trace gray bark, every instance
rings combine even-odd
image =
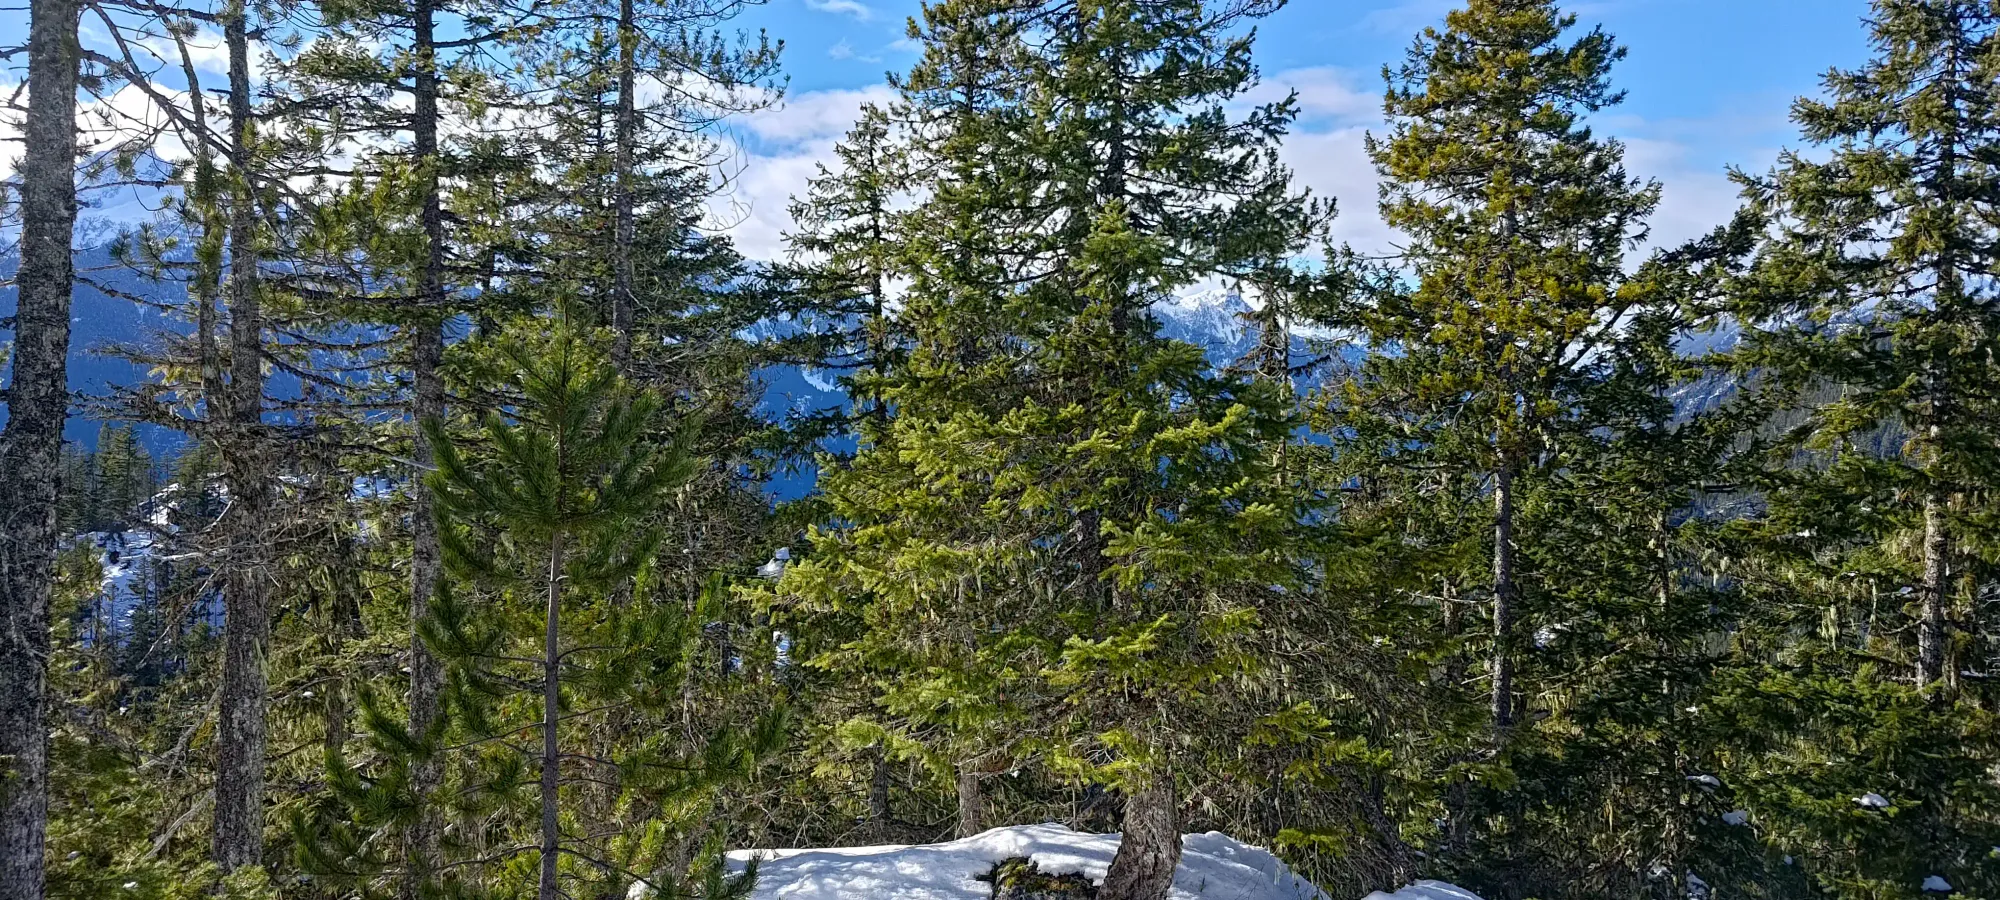
[[[545,612],[542,743],[540,766],[540,804],[541,852],[538,900],[562,900],[558,879],[560,844],[559,815],[560,760],[558,729],[560,719],[560,670],[561,660],[559,622],[564,553],[564,538],[559,534],[551,541]]]
[[[1513,637],[1517,589],[1515,571],[1513,471],[1511,464],[1503,464],[1496,473],[1494,495],[1495,512],[1493,550],[1493,644],[1490,663],[1491,677],[1491,717],[1497,735],[1513,724]]]
[[[1941,490],[1926,490],[1923,505],[1923,518],[1921,607],[1918,624],[1917,685],[1924,686],[1940,680],[1945,674],[1947,626],[1945,613],[1948,571],[1949,539],[1944,518],[1945,498]]]
[[[1950,399],[1945,382],[1949,359],[1936,342],[1932,344],[1922,372],[1924,396],[1923,422],[1924,457],[1929,481],[1923,496],[1922,578],[1918,624],[1916,682],[1920,688],[1944,677],[1946,657],[1946,583],[1951,541],[1945,520],[1946,492],[1940,481],[1944,464],[1943,425]],[[1959,138],[1956,126],[1964,117],[1956,89],[1947,92],[1950,116],[1942,138],[1938,179],[1942,187],[1942,198],[1954,227],[1959,220],[1957,193]],[[1936,263],[1935,315],[1946,322],[1959,314],[1966,297],[1952,242],[1947,240]],[[1944,77],[1959,84],[1965,60],[1960,40],[1951,40],[1948,46]]]
[[[242,0],[232,0],[224,14],[225,41],[229,51],[230,202],[228,226],[229,280],[227,287],[230,347],[229,380],[219,409],[225,420],[219,434],[230,498],[224,580],[226,609],[213,856],[224,872],[262,863],[268,703],[267,645],[269,640],[271,587],[268,570],[270,499],[269,457],[261,443],[263,325],[261,312],[253,192],[250,182],[252,133],[246,12]]]
[[[437,175],[439,122],[434,0],[414,0],[412,6],[413,40],[416,63],[413,79],[413,150],[427,174],[421,215],[428,250],[421,277],[420,301],[424,306],[410,328],[410,362],[413,387],[411,415],[418,421],[443,417],[446,393],[439,370],[443,355],[445,239],[440,188]],[[409,729],[420,741],[427,738],[439,717],[443,677],[441,664],[421,640],[420,625],[428,619],[441,574],[441,552],[435,517],[435,498],[420,478],[415,483],[412,521]],[[402,900],[419,900],[436,875],[440,821],[427,796],[441,784],[440,763],[427,753],[413,765],[411,788],[422,800],[422,808],[405,837],[405,875],[401,890]],[[413,453],[418,460],[428,459],[433,451],[419,429]]]
[[[47,820],[46,678],[49,649],[49,606],[56,549],[56,499],[63,426],[68,406],[66,372],[73,273],[72,239],[77,207],[73,173],[77,150],[75,114],[78,73],[78,7],[75,0],[35,0],[29,5],[29,95],[20,178],[21,231],[11,381],[6,395],[9,417],[0,436],[0,899],[40,900],[45,894],[44,843]]]
[[[634,0],[620,0],[618,31],[620,49],[615,136],[615,172],[614,281],[610,324],[614,333],[612,361],[621,374],[631,378],[632,335],[634,314],[634,275],[632,254],[636,231],[632,182],[637,128],[635,81],[639,35],[636,27]]]
[[[965,761],[958,764],[955,783],[957,802],[957,816],[956,837],[963,838],[973,836],[985,830],[984,819],[984,799],[981,793],[981,775],[973,762]]]
[[[869,822],[876,836],[886,838],[890,833],[893,823],[891,801],[891,776],[887,752],[884,744],[878,741],[867,751],[871,767],[869,787]]]
[[[1122,839],[1098,894],[1099,900],[1165,900],[1181,858],[1178,799],[1171,775],[1161,774],[1150,784],[1129,795],[1125,807]]]

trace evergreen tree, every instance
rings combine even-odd
[[[629,388],[596,345],[561,322],[551,329],[526,319],[466,361],[505,397],[507,413],[487,413],[477,442],[447,433],[439,420],[426,424],[438,453],[434,476],[451,580],[436,602],[423,636],[447,664],[447,747],[433,750],[364,698],[379,768],[365,773],[336,755],[329,760],[337,798],[363,815],[359,828],[300,819],[299,828],[325,827],[327,835],[300,834],[311,870],[329,875],[388,863],[369,847],[368,829],[434,798],[411,794],[410,770],[419,755],[437,753],[457,811],[487,816],[494,833],[525,846],[492,869],[454,874],[449,889],[525,894],[531,881],[537,897],[600,895],[636,882],[671,896],[743,896],[748,878],[725,878],[705,820],[714,797],[782,737],[782,717],[769,712],[690,744],[680,731],[656,726],[675,714],[700,658],[700,628],[711,607],[690,609],[675,601],[652,562],[664,534],[652,521],[696,469],[690,426],[664,444],[656,436],[660,400]],[[609,719],[623,712],[641,724],[601,740]],[[588,806],[593,791],[614,785],[611,809]],[[508,860],[538,853],[534,874]],[[619,596],[637,574],[638,593]],[[535,734],[532,746],[510,739]]]
[[[904,150],[893,135],[890,115],[870,104],[834,151],[839,161],[835,169],[821,162],[805,196],[793,199],[790,212],[799,230],[788,237],[801,296],[810,298],[812,312],[828,320],[814,333],[833,338],[820,357],[857,373],[850,381],[857,392],[856,414],[864,412],[880,425],[889,413],[879,394],[879,384],[895,364],[900,345],[890,306],[892,281],[897,277],[897,247],[902,241],[902,206],[911,196]]]
[[[1991,845],[1990,782],[1972,775],[1993,765],[1990,687],[1965,673],[1984,670],[1979,598],[1993,580],[1990,504],[1996,469],[1992,357],[1998,326],[1989,293],[1994,211],[2000,192],[1991,164],[2000,124],[1992,80],[2000,59],[2000,12],[1987,2],[1875,2],[1868,22],[1873,53],[1866,64],[1824,76],[1825,98],[1796,101],[1792,116],[1814,151],[1787,152],[1767,175],[1738,174],[1751,213],[1767,233],[1747,274],[1736,282],[1730,312],[1745,326],[1736,371],[1757,389],[1743,404],[1765,412],[1738,469],[1762,502],[1726,536],[1741,594],[1740,665],[1718,680],[1712,709],[1720,774],[1770,849],[1798,860],[1798,876],[1826,894],[1851,897],[1909,896],[1935,875],[1970,896],[1990,892],[1981,859]],[[1922,762],[1904,754],[1921,745]]]
[[[1402,259],[1407,278],[1366,279],[1355,304],[1332,318],[1392,352],[1372,356],[1336,396],[1355,435],[1348,455],[1406,468],[1444,467],[1482,479],[1493,508],[1486,539],[1492,621],[1489,655],[1490,718],[1497,740],[1516,722],[1518,698],[1514,683],[1523,607],[1519,546],[1536,538],[1518,531],[1521,498],[1608,424],[1599,408],[1614,349],[1637,310],[1635,295],[1621,291],[1623,253],[1657,202],[1659,187],[1627,176],[1619,143],[1595,136],[1580,120],[1622,98],[1608,86],[1608,69],[1624,52],[1599,30],[1564,41],[1575,21],[1546,0],[1476,0],[1418,38],[1401,68],[1385,71],[1390,135],[1369,140],[1369,151],[1385,181],[1381,210],[1385,221],[1409,237]]]
[[[821,660],[881,674],[882,707],[911,728],[939,730],[961,786],[961,832],[979,823],[979,779],[1030,753],[1046,753],[1056,774],[1122,789],[1126,837],[1103,892],[1112,898],[1163,897],[1177,862],[1181,816],[1177,782],[1204,770],[1257,719],[1257,702],[1237,708],[1224,697],[1256,697],[1269,687],[1264,655],[1300,636],[1301,610],[1273,599],[1304,576],[1293,533],[1299,509],[1272,489],[1267,448],[1288,439],[1290,411],[1272,389],[1213,375],[1198,349],[1157,339],[1146,306],[1201,277],[1241,270],[1304,246],[1322,215],[1289,185],[1272,152],[1293,111],[1286,102],[1232,120],[1223,105],[1252,84],[1248,37],[1227,30],[1267,7],[1192,3],[1003,5],[949,1],[925,8],[926,57],[902,83],[901,116],[918,146],[912,166],[937,180],[904,229],[910,355],[883,383],[892,421],[847,468],[827,477],[836,528],[816,539],[816,556],[788,572],[786,587],[861,618],[863,634]],[[1222,723],[1194,735],[1167,725],[1190,720]]]
[[[1954,679],[1952,624],[1973,602],[1964,587],[1989,579],[1977,511],[2000,471],[1992,361],[2000,323],[1984,280],[1993,260],[1991,212],[2000,201],[2000,181],[1989,161],[2000,135],[2000,98],[1992,85],[2000,59],[2000,12],[1984,1],[1876,2],[1870,24],[1875,55],[1865,66],[1826,75],[1827,100],[1800,99],[1792,111],[1807,141],[1830,151],[1825,159],[1789,151],[1769,176],[1739,175],[1753,207],[1776,231],[1741,293],[1740,316],[1751,325],[1743,364],[1761,367],[1793,391],[1838,384],[1839,399],[1816,404],[1783,449],[1813,453],[1827,477],[1809,490],[1821,503],[1858,504],[1887,486],[1915,501],[1891,500],[1880,516],[1895,534],[1910,534],[1915,646],[1909,648],[1917,685]],[[1884,426],[1902,430],[1908,441],[1881,459],[1856,446]],[[1814,512],[1859,525],[1863,520],[1822,508]]]

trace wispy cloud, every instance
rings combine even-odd
[[[1243,104],[1261,104],[1279,101],[1296,91],[1301,122],[1326,124],[1371,122],[1380,118],[1381,96],[1378,77],[1332,66],[1317,66],[1283,71],[1266,78],[1239,99]]]
[[[1447,12],[1463,4],[1457,0],[1400,0],[1391,5],[1373,10],[1362,17],[1358,24],[1360,31],[1374,34],[1385,35],[1407,36],[1428,25],[1441,24]]]
[[[856,61],[870,63],[880,63],[883,58],[879,55],[863,55],[857,52],[849,41],[843,39],[827,49],[828,56],[832,59],[846,61]]]
[[[819,11],[853,16],[854,18],[864,21],[874,18],[874,10],[858,0],[805,0],[808,8]]]

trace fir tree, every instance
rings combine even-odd
[[[1826,100],[1801,99],[1792,112],[1807,141],[1830,151],[1825,159],[1790,151],[1769,176],[1739,175],[1754,209],[1777,231],[1742,290],[1739,315],[1752,326],[1743,364],[1761,367],[1796,390],[1823,384],[1841,387],[1839,400],[1817,404],[1786,445],[1819,456],[1833,483],[1812,490],[1828,503],[1863,504],[1872,484],[1892,484],[1916,500],[1882,514],[1913,537],[1914,680],[1922,686],[1953,678],[1951,623],[1970,602],[1961,587],[1986,578],[1971,547],[1983,544],[1974,513],[2000,473],[1993,414],[1996,400],[1991,362],[2000,333],[2000,320],[1984,282],[1993,260],[1991,215],[2000,201],[2000,183],[1988,161],[2000,136],[2000,99],[1992,84],[2000,59],[2000,14],[1988,3],[1950,0],[1875,3],[1870,25],[1876,55],[1860,69],[1829,72]],[[1883,460],[1850,448],[1885,426],[1901,429],[1909,439]]]
[[[1369,151],[1385,181],[1381,214],[1410,239],[1401,261],[1408,278],[1377,280],[1339,320],[1395,352],[1372,356],[1336,398],[1349,412],[1356,439],[1350,452],[1398,466],[1443,466],[1484,479],[1493,509],[1487,538],[1492,628],[1489,655],[1490,717],[1496,735],[1503,735],[1517,719],[1515,678],[1523,601],[1519,546],[1536,538],[1518,531],[1521,496],[1606,423],[1592,414],[1607,374],[1607,356],[1635,311],[1635,297],[1621,292],[1623,252],[1657,202],[1659,188],[1626,175],[1619,143],[1594,136],[1581,118],[1621,100],[1607,82],[1610,65],[1624,54],[1601,30],[1564,41],[1575,21],[1546,0],[1476,0],[1418,38],[1404,66],[1385,71],[1390,135],[1369,140]]]
[[[865,634],[826,657],[881,674],[884,709],[918,729],[941,729],[961,787],[961,830],[979,822],[979,780],[1027,752],[1047,752],[1057,774],[1124,790],[1126,837],[1104,890],[1119,899],[1163,896],[1179,855],[1179,780],[1194,776],[1232,736],[1228,727],[1186,735],[1167,721],[1256,721],[1255,713],[1213,706],[1234,687],[1256,695],[1264,656],[1299,633],[1273,586],[1296,584],[1303,571],[1292,543],[1296,508],[1270,491],[1268,447],[1287,438],[1290,411],[1271,390],[1212,375],[1198,349],[1156,339],[1146,306],[1201,277],[1246,269],[1302,246],[1321,219],[1270,154],[1293,113],[1285,102],[1233,121],[1222,105],[1250,86],[1249,37],[1224,37],[1229,27],[1265,9],[1192,3],[1011,6],[953,1],[925,8],[926,57],[904,81],[899,115],[922,147],[912,164],[937,180],[906,226],[910,355],[883,383],[892,421],[827,487],[841,529],[825,533],[786,585],[861,618]]]

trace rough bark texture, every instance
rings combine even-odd
[[[559,623],[565,545],[559,533],[551,542],[546,594],[543,675],[542,753],[540,763],[540,806],[541,852],[538,900],[562,900],[558,877],[560,846],[559,813],[560,759],[558,732],[560,718],[560,674],[561,658]]]
[[[1491,715],[1496,734],[1512,725],[1513,670],[1512,647],[1517,590],[1515,572],[1513,470],[1504,464],[1496,473],[1494,495],[1495,513],[1493,557],[1493,643],[1491,661]]]
[[[1178,813],[1178,799],[1171,776],[1161,775],[1148,786],[1130,794],[1126,802],[1122,839],[1097,895],[1101,900],[1165,900],[1170,889],[1182,852]]]
[[[618,34],[620,47],[614,164],[615,168],[614,282],[610,323],[614,333],[612,361],[621,374],[631,377],[632,334],[634,318],[634,267],[632,252],[636,234],[633,189],[632,185],[637,128],[635,85],[638,45],[634,0],[620,0]]]
[[[960,838],[973,836],[984,830],[984,801],[981,791],[981,775],[976,765],[970,761],[959,763],[955,782],[957,801],[957,821],[956,836]]]
[[[228,302],[230,347],[229,381],[218,408],[224,419],[219,435],[231,500],[226,525],[224,647],[213,856],[223,871],[262,863],[268,702],[266,651],[269,639],[271,586],[268,565],[270,502],[269,458],[260,433],[263,392],[262,363],[263,337],[253,194],[249,181],[252,141],[247,26],[241,0],[226,7],[224,27],[229,54],[230,185]]]
[[[1945,668],[1946,622],[1945,611],[1948,574],[1946,560],[1950,549],[1944,518],[1945,499],[1940,490],[1926,491],[1923,507],[1924,532],[1922,545],[1923,581],[1921,587],[1921,607],[1918,625],[1917,682],[1921,687],[1942,679]]]
[[[445,302],[444,224],[438,176],[438,79],[434,31],[435,6],[432,0],[416,0],[412,5],[413,39],[416,63],[413,81],[413,149],[426,173],[422,217],[428,252],[421,278],[421,309],[409,329],[411,371],[413,386],[412,417],[418,421],[443,417],[446,395],[439,370],[444,348],[442,325]],[[409,730],[422,740],[439,718],[443,676],[441,664],[422,642],[418,625],[428,619],[441,574],[441,557],[432,492],[419,479],[415,484],[412,523]],[[433,805],[427,802],[405,837],[405,876],[401,891],[402,900],[418,900],[436,875],[440,824]],[[438,787],[442,773],[437,760],[426,755],[414,762],[411,789],[423,798]],[[416,460],[429,459],[432,450],[420,429],[413,448]]]
[[[29,29],[29,105],[24,130],[25,150],[19,174],[22,227],[7,422],[0,434],[0,899],[40,900],[45,891],[43,848],[47,818],[46,671],[49,649],[49,602],[56,548],[56,498],[62,430],[67,410],[66,374],[73,267],[71,242],[77,207],[74,186],[78,8],[74,0],[33,0]]]

